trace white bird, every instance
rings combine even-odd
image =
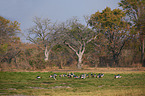
[[[121,77],[118,73],[118,75],[115,75],[114,78],[121,78],[122,76]]]
[[[35,78],[39,79],[42,77],[38,76]]]

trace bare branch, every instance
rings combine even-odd
[[[65,42],[65,44],[69,46],[69,48],[71,48],[75,53],[76,51],[77,56],[78,54],[78,53],[69,43]]]
[[[95,38],[99,35],[96,35],[96,36],[90,39],[86,42],[86,44],[92,41],[92,40],[97,39]]]
[[[84,47],[83,45],[82,55],[84,53],[86,45],[84,41],[83,42]]]

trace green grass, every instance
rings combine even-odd
[[[78,79],[63,77],[57,77],[57,80],[52,79],[54,78],[49,78],[50,75],[55,73],[52,72],[0,72],[0,95],[4,96],[9,95],[20,95],[47,96],[145,96],[145,72],[130,73],[121,73],[122,78],[118,79],[114,79],[114,75],[117,75],[113,73],[105,73],[105,76],[102,78],[94,78]],[[36,79],[36,75],[37,77],[38,75],[42,77],[41,79]],[[76,75],[80,75],[82,73],[75,73]],[[58,75],[64,73],[56,73]],[[87,73],[90,74],[92,73]]]

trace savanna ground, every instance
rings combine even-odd
[[[89,69],[80,70],[64,69],[58,70],[58,69],[40,72],[32,71],[34,72],[0,72],[0,95],[3,96],[145,96],[145,68],[87,68]],[[92,73],[97,73],[95,74],[103,73],[105,74],[103,78],[93,78],[79,79],[63,77],[57,77],[57,80],[53,80],[55,79],[49,77],[49,76],[54,74],[55,72],[57,75],[66,74],[70,72],[73,72],[75,75],[79,75],[83,73],[86,73],[90,75]],[[115,79],[113,76],[119,74],[123,77],[121,78]],[[35,79],[38,75],[43,77],[39,79]]]

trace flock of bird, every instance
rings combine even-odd
[[[91,75],[87,74],[82,74],[78,76],[73,73],[68,73],[70,74],[63,74],[59,75],[55,74],[49,76],[49,77],[54,79],[55,81],[57,76],[62,77],[74,78],[79,79],[85,79],[90,77],[95,78],[100,78],[104,77],[104,74],[100,74],[100,72],[97,76],[97,74],[92,74],[91,72]],[[115,75],[114,78],[121,78],[122,76],[121,77],[118,73],[118,75]],[[39,79],[43,77],[38,76],[35,78]]]

